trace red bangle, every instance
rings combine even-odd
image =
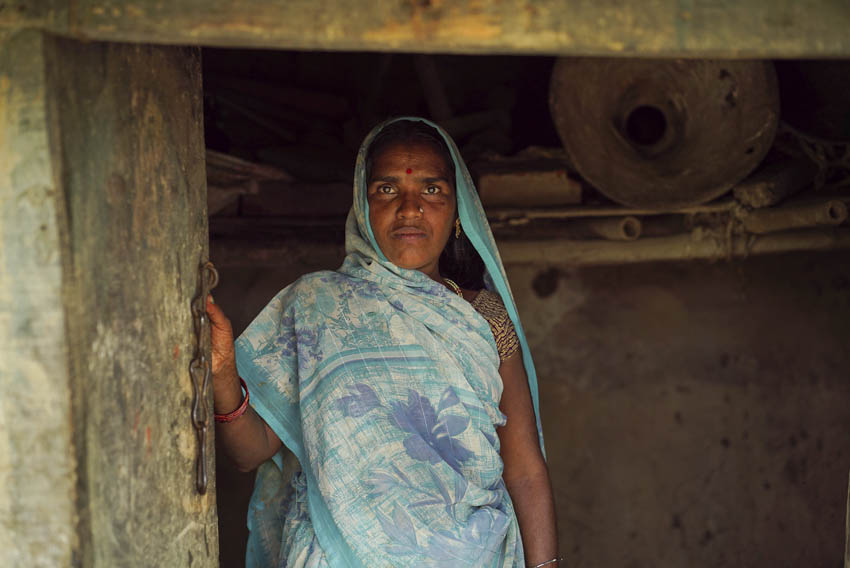
[[[240,382],[241,386],[245,391],[245,396],[239,407],[230,413],[226,414],[214,414],[214,418],[216,422],[231,422],[236,420],[246,412],[249,402],[249,393],[245,381],[240,377]]]

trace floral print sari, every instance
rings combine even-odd
[[[418,271],[399,269],[382,255],[369,227],[364,158],[370,142],[385,124],[377,127],[364,141],[355,169],[354,203],[346,225],[346,260],[338,270],[307,274],[280,292],[236,341],[238,370],[249,386],[252,405],[287,447],[258,470],[248,521],[250,530],[247,565],[251,567],[523,566],[523,550],[513,506],[504,485],[496,428],[506,422],[498,407],[502,390],[497,350],[489,325],[467,302]],[[450,138],[440,129],[452,153],[456,169],[458,210],[463,228],[486,264],[488,286],[501,295],[518,332],[536,413],[537,389],[533,365],[493,238],[467,170]]]

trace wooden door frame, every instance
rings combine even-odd
[[[85,217],[103,199],[121,215],[145,209],[147,178],[99,177],[88,193],[67,169],[77,167],[62,154],[79,141],[59,119],[68,108],[85,109],[86,101],[61,101],[48,54],[59,55],[54,35],[78,41],[280,49],[574,55],[635,57],[802,58],[850,58],[850,3],[839,0],[658,0],[625,4],[619,0],[516,0],[509,2],[426,0],[370,1],[326,0],[13,0],[0,4],[0,127],[6,132],[0,138],[0,203],[22,205],[24,215],[8,216],[0,238],[0,260],[15,272],[0,279],[0,352],[16,356],[16,365],[0,374],[4,397],[0,422],[7,434],[0,436],[0,479],[6,490],[20,492],[18,503],[0,497],[0,509],[31,513],[31,522],[0,531],[0,558],[28,565],[107,565],[118,558],[133,566],[144,562],[92,534],[117,528],[90,510],[93,475],[105,473],[109,460],[93,459],[86,449],[105,447],[98,435],[101,423],[86,417],[85,397],[103,400],[119,392],[108,388],[108,362],[117,354],[106,343],[102,354],[86,354],[88,340],[108,341],[96,327],[76,325],[90,280],[85,273],[98,254],[111,250],[85,238],[89,228],[78,223],[90,221],[92,230],[114,231],[120,244],[122,227]],[[217,536],[209,521],[215,514],[214,499],[193,496],[190,473],[179,501],[181,510],[204,520],[167,535],[183,541],[179,552],[207,566],[217,552]],[[203,175],[186,183],[196,196],[184,219],[149,214],[160,231],[194,234],[206,227],[205,207],[196,193],[204,189]],[[166,272],[168,277],[185,276],[177,296],[168,300],[188,309],[187,295],[194,292],[193,266],[205,256],[207,243],[199,242]],[[118,285],[113,309],[137,309],[146,291],[130,285],[136,266],[126,266],[126,286]],[[182,337],[171,352],[150,359],[157,365],[167,362],[185,375],[189,338]],[[181,439],[174,451],[183,468],[192,461],[194,444]],[[122,47],[129,62],[145,66],[145,48]],[[199,130],[178,141],[201,152]],[[132,328],[118,328],[110,334],[120,342],[131,337]],[[202,154],[183,164],[196,176]],[[100,58],[112,48],[100,43],[89,56]],[[115,132],[118,111],[101,119]],[[142,449],[154,437],[142,426]],[[128,149],[123,157],[136,158]]]
[[[153,0],[11,0],[0,7],[0,28],[37,28],[59,35],[86,40],[274,49],[580,55],[638,57],[801,58],[850,57],[850,3],[834,0],[656,0],[624,2],[617,0],[516,0],[505,2],[470,0],[188,0],[161,2]]]

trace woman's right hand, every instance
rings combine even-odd
[[[231,323],[219,306],[215,304],[210,294],[207,299],[206,310],[210,319],[211,327],[212,359],[211,363],[213,379],[214,396],[217,409],[221,402],[225,406],[231,406],[234,392],[239,386],[238,374],[236,365],[233,332]],[[239,388],[237,397],[242,396]]]
[[[212,365],[214,400],[214,410],[216,414],[228,414],[239,408],[243,401],[243,394],[236,365],[233,333],[231,323],[219,306],[213,302],[212,297],[208,295],[206,309],[211,325]],[[216,423],[216,436],[241,472],[251,471],[275,454],[281,447],[280,439],[253,409],[249,405],[246,412],[237,419],[230,422]]]

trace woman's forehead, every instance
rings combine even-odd
[[[451,171],[451,167],[441,152],[429,144],[416,142],[410,143],[401,142],[384,147],[374,158],[372,176],[382,170],[405,170],[417,168],[421,170],[430,170],[436,173],[447,174]]]

